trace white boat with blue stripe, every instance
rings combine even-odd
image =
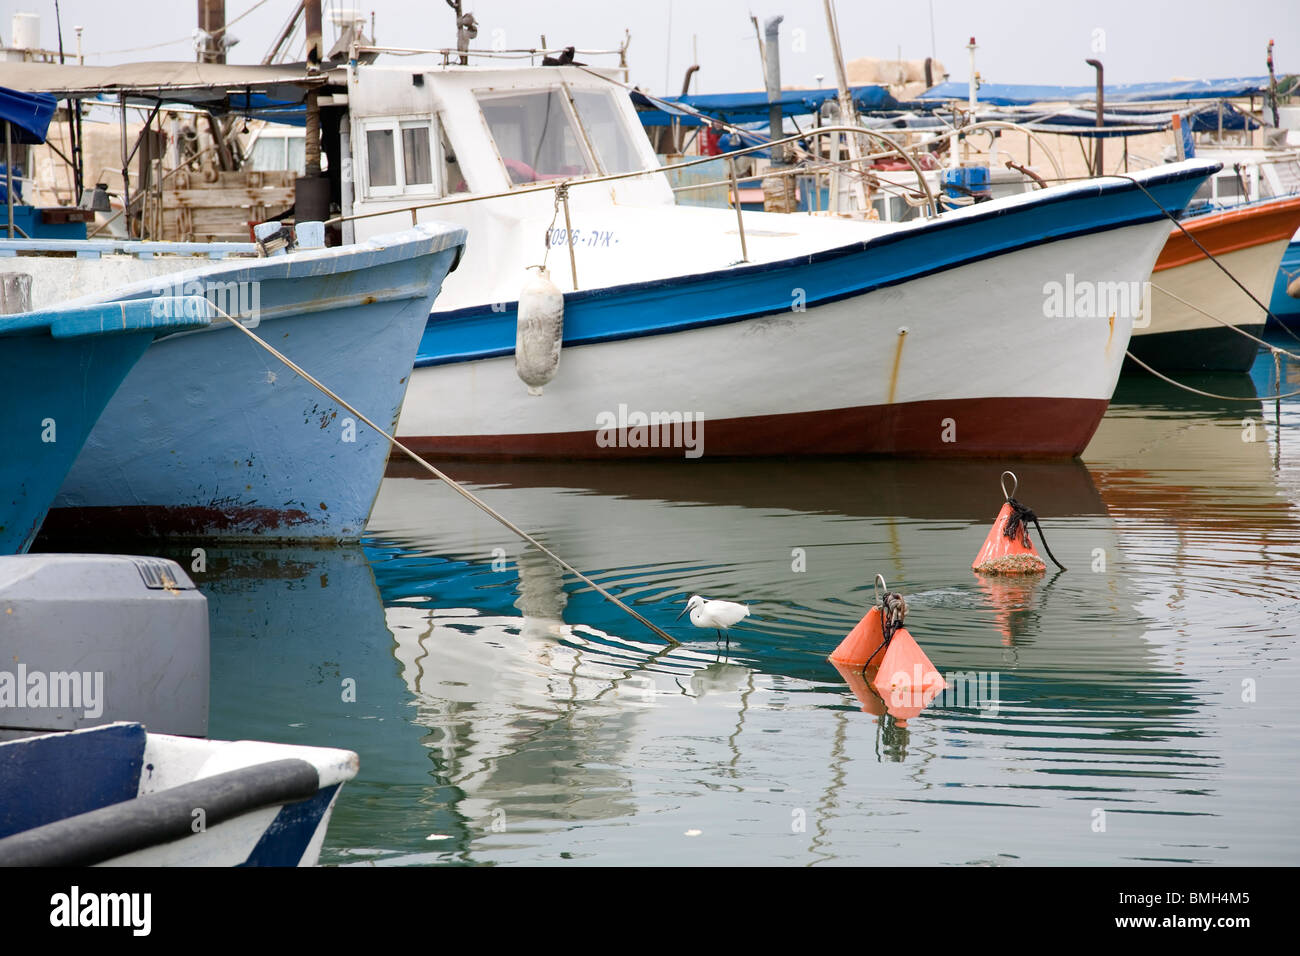
[[[1168,213],[1180,211],[1217,164],[1191,160],[1116,178],[1061,185],[899,223],[678,206],[623,89],[608,71],[569,66],[514,69],[355,65],[346,71],[348,132],[356,179],[344,193],[345,229],[363,237],[424,215],[462,223],[474,239],[458,272],[448,279],[424,331],[398,434],[417,449],[450,456],[568,458],[866,454],[973,457],[1071,457],[1083,451],[1107,406],[1121,367],[1145,281],[1169,233]],[[544,263],[563,296],[563,346],[555,375],[536,395],[515,373],[519,302],[528,267]],[[1053,287],[1095,290],[1089,309],[1060,309]],[[706,436],[693,450],[678,440],[692,421]]]

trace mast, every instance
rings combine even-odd
[[[224,0],[197,0],[198,14],[198,28],[203,34],[202,41],[203,47],[198,53],[198,63],[226,63],[224,33],[226,24]]]
[[[848,83],[846,69],[841,48],[837,22],[832,0],[823,0],[838,86],[838,98],[842,125],[851,126],[857,125],[856,109]],[[854,190],[860,211],[865,215],[869,211],[860,168],[857,164],[861,157],[857,136],[850,133],[847,138],[847,144],[853,178]],[[838,189],[833,201],[838,209]]]

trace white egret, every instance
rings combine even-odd
[[[724,631],[750,614],[750,610],[747,606],[732,602],[717,600],[708,600],[698,595],[691,595],[686,606],[676,619],[689,612],[691,624],[699,628],[714,628],[718,633],[719,639],[725,639],[729,647],[729,635],[724,635]]]

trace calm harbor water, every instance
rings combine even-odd
[[[1300,400],[1283,401],[1280,445],[1272,405],[1195,398],[1146,377],[1127,377],[1082,463],[1019,463],[1020,499],[1039,511],[1050,546],[1070,571],[1030,581],[982,581],[968,567],[1000,505],[999,462],[794,461],[449,465],[493,505],[685,642],[672,650],[439,484],[393,466],[361,548],[209,551],[208,573],[195,576],[210,600],[212,623],[212,736],[347,747],[361,754],[361,775],[342,791],[322,856],[322,864],[981,864],[1300,863],[1294,754],[1300,749],[1300,652]],[[983,674],[981,700],[938,701],[910,721],[867,712],[826,657],[869,606],[876,571],[908,596],[908,626],[940,671]],[[753,613],[723,646],[676,616],[689,593],[750,602]],[[1203,389],[1248,397],[1276,390],[1271,359],[1262,355],[1252,376],[1183,376]],[[1282,391],[1300,388],[1300,366],[1284,366]]]

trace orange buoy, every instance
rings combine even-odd
[[[851,690],[863,705],[863,710],[878,716],[886,711],[896,718],[903,719],[916,716],[948,685],[902,623],[907,609],[901,595],[887,590],[883,577],[876,575],[878,597],[880,584],[885,586],[884,598],[871,608],[828,658],[845,678]],[[885,624],[890,623],[891,636],[886,639]]]
[[[879,606],[873,606],[828,658],[833,664],[856,668],[860,670],[867,665],[873,653],[878,651],[884,643],[884,638]],[[875,662],[879,663],[880,655],[876,653]]]
[[[893,634],[872,684],[894,716],[900,716],[905,711],[915,711],[905,716],[915,716],[948,686],[946,682],[907,630],[901,627]]]
[[[1011,471],[1004,471],[1001,475],[1005,501],[972,565],[972,569],[980,574],[1025,575],[1044,573],[1047,566],[1029,537],[1026,516],[1032,520],[1033,514],[1022,509],[1013,497],[1019,481]],[[1012,491],[1006,491],[1005,480],[1008,475],[1013,479]],[[1008,526],[1014,515],[1016,519],[1008,535]]]

